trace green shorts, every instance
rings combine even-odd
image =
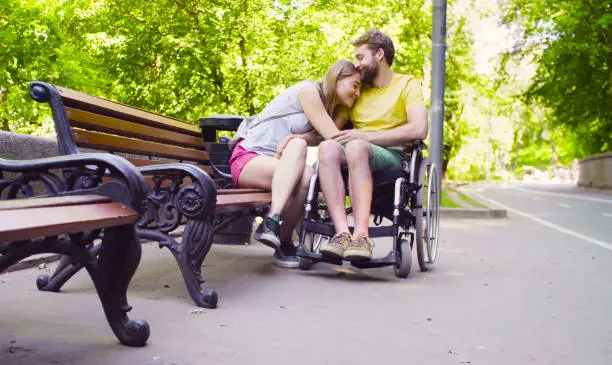
[[[370,143],[369,143],[372,149],[372,158],[370,162],[370,167],[372,171],[376,171],[386,169],[393,167],[402,167],[404,152],[403,148],[399,147],[384,147]],[[345,147],[343,144],[342,146],[343,150]]]

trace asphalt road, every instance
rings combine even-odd
[[[513,214],[525,217],[588,243],[599,245],[603,248],[612,250],[612,194],[586,190],[567,184],[532,184],[511,183],[498,186],[477,186],[469,190],[477,193],[481,199],[493,207],[497,206],[506,209]]]

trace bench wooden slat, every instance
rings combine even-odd
[[[115,134],[128,137],[137,138],[188,147],[204,150],[205,148],[201,137],[189,135],[127,121],[85,111],[71,108],[65,108],[69,119],[72,125],[80,128],[89,129],[112,134]]]
[[[170,163],[174,163],[176,161],[168,161],[149,159],[138,158],[130,157],[126,157],[127,160],[135,166],[138,167],[147,166],[162,165]]]
[[[66,233],[74,233],[120,225],[133,224],[138,218],[137,213],[120,203],[100,203],[83,205],[46,207],[35,209],[13,210],[0,210],[0,241],[17,241],[36,237],[51,236]]]
[[[263,189],[247,188],[242,189],[238,188],[234,189],[217,189],[217,195],[225,195],[236,194],[257,193],[264,193],[269,192]]]
[[[201,136],[200,131],[198,127],[184,122],[177,119],[167,117],[141,109],[86,94],[76,91],[56,86],[57,89],[61,95],[65,105],[92,112],[96,112],[102,108],[105,112],[97,114],[112,115],[121,119],[125,116],[130,121],[174,130],[191,134],[195,136]]]
[[[139,158],[129,157],[125,158],[134,165],[138,167],[147,166],[162,165],[176,163],[176,161],[172,161],[152,160]],[[202,170],[208,174],[212,174],[212,169],[209,165],[195,164],[190,164]]]
[[[0,210],[30,209],[37,208],[59,206],[65,206],[98,203],[111,201],[109,197],[97,195],[81,195],[77,196],[52,197],[42,198],[34,198],[24,199],[6,200],[0,201]]]
[[[148,154],[156,156],[201,162],[208,161],[208,156],[207,152],[175,146],[166,145],[155,142],[144,141],[137,139],[112,135],[103,133],[83,130],[72,128],[73,133],[77,146],[104,150],[138,154]]]
[[[246,208],[261,208],[269,206],[271,199],[271,193],[267,192],[265,193],[232,194],[220,195],[217,196],[217,202],[216,213],[222,213],[244,210]]]

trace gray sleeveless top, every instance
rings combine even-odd
[[[287,135],[292,134],[302,134],[312,131],[314,128],[308,120],[298,99],[298,95],[302,88],[306,86],[316,87],[316,82],[310,81],[303,81],[288,88],[275,98],[257,115],[244,119],[240,125],[235,136],[230,143],[230,149],[233,149],[235,145],[240,139],[244,139],[241,145],[244,149],[264,155],[275,155],[278,144],[282,142]]]

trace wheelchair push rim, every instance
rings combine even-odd
[[[440,185],[436,165],[426,158],[420,164],[418,180],[421,187],[417,193],[416,200],[416,206],[414,210],[416,238],[415,242],[417,251],[417,260],[421,271],[427,271],[434,262],[437,256],[439,223]]]
[[[437,256],[439,228],[439,212],[441,196],[441,191],[440,180],[437,169],[435,164],[432,163],[428,171],[427,197],[425,215],[426,219],[424,237],[427,242],[424,242],[427,249],[428,262],[432,265],[435,261]]]

